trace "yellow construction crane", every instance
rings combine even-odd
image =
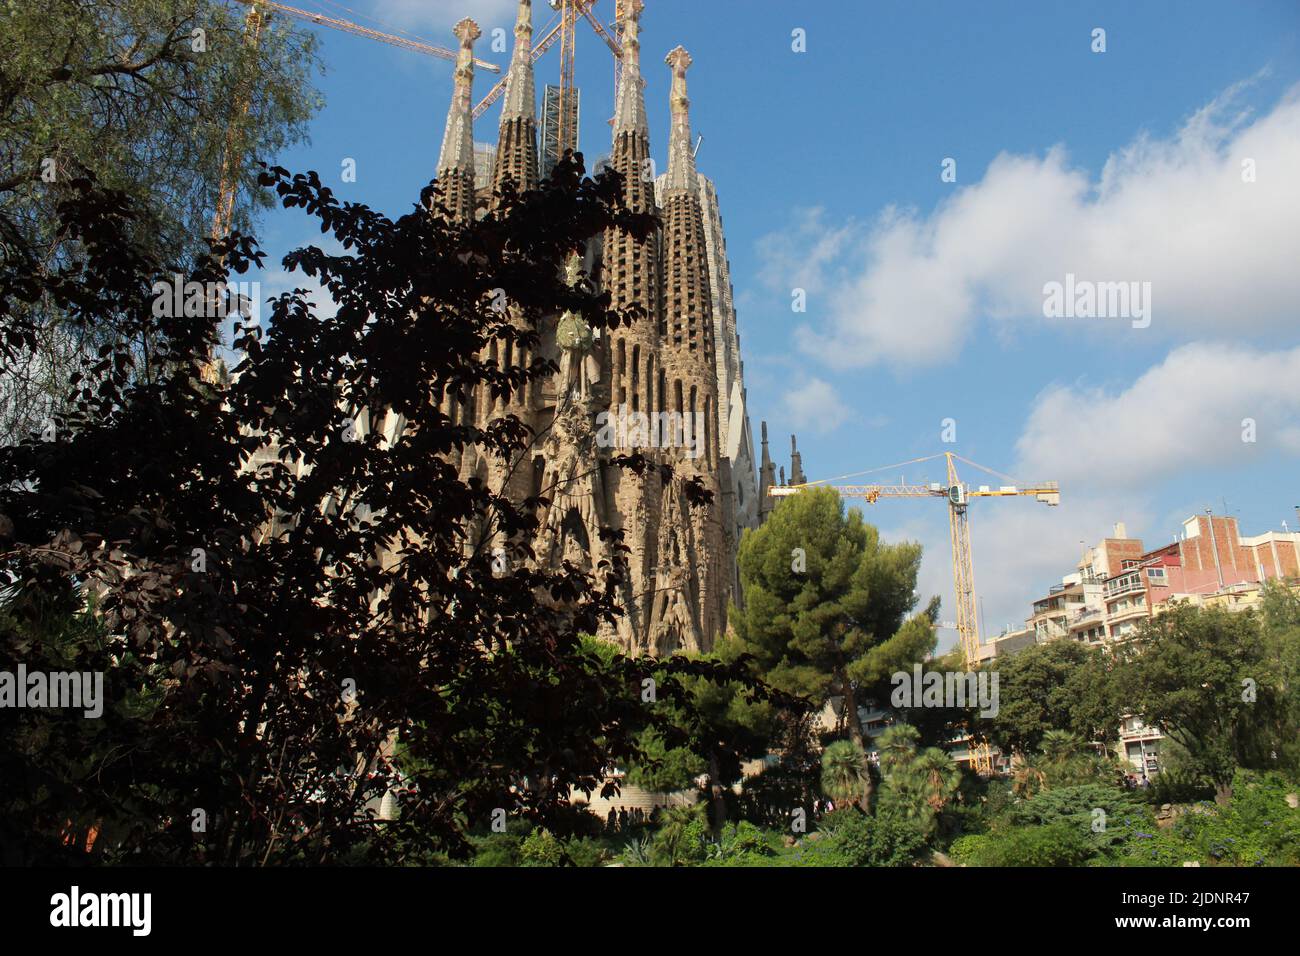
[[[297,19],[386,43],[401,48],[452,61],[458,57],[456,51],[422,42],[416,39],[388,34],[341,19],[305,10],[272,0],[235,0],[249,7],[245,22],[244,43],[251,51],[256,49],[267,11],[274,11]],[[226,234],[230,227],[238,179],[235,170],[242,147],[236,129],[249,107],[252,92],[246,75],[236,90],[236,115],[238,119],[228,130],[223,157],[222,170],[212,230],[213,239]],[[475,58],[476,65],[492,73],[501,73],[499,66]]]
[[[1059,505],[1060,497],[1058,483],[1050,481],[1021,485],[1006,476],[950,452],[946,452],[884,467],[893,468],[943,458],[947,467],[947,483],[914,484],[830,485],[843,497],[863,498],[871,505],[882,498],[937,498],[945,500],[948,506],[956,603],[956,626],[965,666],[970,671],[978,664],[980,638],[969,527],[968,506],[971,499],[989,497],[1031,496],[1050,506]],[[956,469],[957,460],[1011,483],[998,486],[971,486],[961,480]],[[789,496],[810,488],[826,485],[826,480],[770,489],[768,494],[774,497]],[[977,771],[985,773],[991,769],[991,758],[987,745],[980,745],[973,753],[972,758]]]
[[[328,27],[390,44],[402,48],[452,61],[458,59],[456,51],[422,42],[415,39],[385,33],[344,20],[305,10],[272,0],[235,0],[251,7],[260,7],[275,11],[316,25]],[[475,59],[475,65],[490,72],[500,73],[500,68],[486,61]]]

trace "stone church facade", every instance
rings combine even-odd
[[[631,567],[621,600],[627,614],[604,636],[629,653],[665,655],[678,651],[708,651],[725,628],[728,603],[740,600],[735,554],[743,528],[758,526],[764,504],[754,458],[730,278],[716,189],[694,166],[686,77],[692,58],[680,45],[669,53],[671,118],[666,173],[654,179],[640,59],[641,0],[627,0],[621,15],[622,79],[617,94],[609,165],[623,174],[624,201],[636,212],[657,212],[663,227],[643,240],[613,228],[568,263],[568,281],[587,275],[610,293],[614,310],[639,310],[635,323],[601,333],[571,313],[544,318],[540,350],[560,368],[557,376],[502,399],[480,394],[461,402],[444,399],[449,414],[481,424],[514,413],[539,437],[523,459],[507,463],[469,447],[458,457],[462,479],[477,478],[517,500],[538,493],[550,499],[534,549],[539,560],[556,567],[565,559],[589,570],[609,556],[599,528],[622,529]],[[521,191],[536,188],[539,181],[538,126],[532,58],[532,3],[520,0],[496,149],[475,145],[472,122],[473,45],[481,31],[468,19],[455,27],[460,45],[453,96],[437,171],[447,214],[467,221],[493,204],[507,178]],[[714,497],[705,507],[689,505],[678,482],[663,483],[656,468],[638,475],[609,463],[612,456],[637,452],[672,467],[677,478],[698,478]],[[484,359],[494,362],[529,362],[536,356],[499,355],[493,345]]]

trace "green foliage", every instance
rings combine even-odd
[[[1081,865],[1095,852],[1085,831],[1068,822],[1059,822],[1048,826],[1011,828],[992,835],[975,835],[959,838],[951,847],[954,860],[971,866],[992,867],[1055,867]]]
[[[856,742],[848,740],[832,742],[824,751],[822,757],[821,787],[823,793],[837,803],[843,803],[862,796],[869,772],[865,753]]]
[[[1269,755],[1274,766],[1300,780],[1300,706],[1300,594],[1275,580],[1264,584],[1261,595],[1261,626],[1266,659],[1274,663],[1279,700],[1275,723],[1270,729]]]
[[[1282,727],[1294,737],[1295,727],[1285,728],[1287,705],[1285,680],[1253,613],[1233,613],[1221,608],[1201,608],[1179,601],[1173,608],[1143,623],[1136,637],[1119,649],[1121,663],[1116,672],[1121,692],[1133,709],[1185,749],[1189,768],[1213,781],[1221,804],[1230,800],[1232,778],[1238,767],[1275,767],[1271,755],[1281,743],[1274,728]]]
[[[914,759],[921,736],[914,726],[903,723],[896,723],[887,728],[876,740],[882,774],[887,778],[897,770],[908,765]]]
[[[538,827],[526,836],[519,847],[519,860],[522,867],[553,867],[563,865],[568,859],[563,843],[547,829]]]
[[[1213,782],[1198,769],[1183,747],[1170,737],[1161,740],[1159,753],[1160,771],[1151,778],[1149,786],[1139,791],[1140,795],[1150,803],[1156,805],[1197,803],[1214,797],[1215,789]]]
[[[652,838],[648,835],[636,837],[626,843],[618,858],[625,866],[652,866],[651,847]]]
[[[265,23],[255,46],[243,42],[245,8],[218,0],[51,0],[43,3],[0,3],[0,234],[6,258],[37,268],[82,257],[84,249],[58,226],[57,205],[71,196],[73,180],[88,176],[126,195],[146,217],[125,225],[126,234],[184,272],[203,251],[228,149],[232,147],[231,182],[239,191],[234,223],[246,229],[255,210],[272,202],[257,186],[255,158],[273,161],[282,150],[305,139],[308,123],[322,102],[310,81],[321,68],[314,33],[278,16]],[[114,336],[110,329],[78,326],[68,310],[45,300],[32,303],[30,313],[40,330],[38,350],[30,360],[7,367],[0,379],[0,436],[17,441],[65,406],[78,361]],[[204,50],[195,51],[195,29],[204,31]]]
[[[1083,834],[1092,856],[1101,855],[1116,857],[1130,856],[1146,847],[1158,830],[1151,809],[1130,792],[1094,783],[1044,791],[1031,799],[1011,806],[999,820],[997,826],[1004,830],[1037,826],[1042,827],[1068,826],[1073,832]]]
[[[699,803],[694,805],[669,807],[662,813],[662,822],[650,845],[650,861],[657,866],[677,866],[698,864],[705,860],[708,852],[709,836],[706,804]]]
[[[1172,829],[1190,857],[1212,865],[1247,865],[1300,866],[1300,809],[1292,809],[1286,801],[1287,793],[1296,793],[1299,788],[1277,773],[1260,774],[1241,770],[1234,778],[1231,803],[1227,807],[1206,801],[1192,806],[1177,818]]]
[[[810,815],[814,801],[818,795],[813,782],[818,779],[816,762],[806,766],[794,764],[784,760],[778,764],[764,768],[759,774],[746,780],[741,800],[741,811],[746,818],[765,827],[788,828],[791,809],[801,807]]]
[[[912,864],[923,852],[926,845],[926,836],[923,828],[915,822],[894,816],[881,816],[873,817],[850,808],[834,812],[823,821],[821,832],[825,833],[828,852],[839,855],[847,866],[900,866]]]
[[[533,827],[528,821],[516,817],[507,819],[505,832],[486,832],[472,835],[469,840],[473,850],[469,865],[476,867],[510,867],[519,866],[521,862],[520,850],[525,839],[532,831]]]
[[[564,841],[564,851],[570,864],[575,867],[588,868],[606,865],[616,854],[606,839],[594,837],[572,837]]]
[[[993,815],[988,833],[964,835],[953,841],[949,854],[958,862],[976,866],[1071,865],[1176,866],[1188,860],[1207,865],[1300,865],[1300,810],[1290,809],[1285,796],[1296,789],[1281,774],[1257,774],[1242,770],[1234,780],[1232,803],[1226,807],[1207,801],[1178,808],[1174,819],[1158,825],[1151,809],[1139,795],[1108,785],[1088,784],[1046,791]],[[1095,826],[1098,808],[1104,813],[1104,827]],[[1059,851],[1050,850],[1052,841],[1060,842]]]
[[[1122,708],[1116,701],[1106,659],[1100,650],[1072,641],[1054,641],[1032,646],[998,664],[999,680],[999,712],[988,721],[988,731],[992,742],[1007,752],[1027,753],[1041,749],[1044,736],[1054,730],[1069,732],[1082,740],[1114,739]]]
[[[1092,783],[1118,783],[1124,774],[1114,759],[1106,755],[1100,755],[1087,746],[1076,733],[1055,729],[1046,732],[1041,739],[1041,751],[1035,765],[1043,772],[1043,785],[1048,788],[1069,787]]]
[[[716,792],[740,780],[742,761],[765,755],[771,742],[790,721],[798,723],[807,703],[769,690],[755,695],[753,682],[727,679],[724,673],[744,673],[746,662],[737,658],[731,649],[720,648],[717,655],[674,654],[673,662],[689,662],[700,669],[699,675],[662,676],[652,669],[655,680],[676,691],[657,700],[655,725],[646,729],[638,739],[638,755],[627,762],[628,782],[660,793],[692,788],[698,775],[708,772]]]
[[[916,603],[914,592],[921,548],[915,544],[883,545],[876,529],[864,523],[859,510],[846,511],[836,491],[817,488],[781,501],[764,525],[743,537],[738,558],[746,604],[733,615],[737,650],[753,655],[755,668],[772,686],[822,705],[830,696],[854,694],[850,681],[869,686],[885,676],[880,668],[901,666],[933,647],[933,629],[926,615],[903,630],[906,616]],[[851,707],[847,718],[860,736],[855,709]],[[804,554],[806,567],[795,567],[799,553]],[[898,653],[883,649],[892,642]]]
[[[1001,817],[1012,826],[1049,825],[1061,822],[1068,822],[1090,831],[1093,809],[1102,809],[1109,820],[1134,815],[1148,815],[1144,821],[1149,819],[1149,809],[1145,807],[1130,793],[1116,788],[1097,784],[1087,784],[1042,792],[1031,799],[1012,804]]]
[[[877,817],[903,820],[927,836],[933,832],[939,815],[947,808],[956,795],[962,779],[961,771],[945,751],[932,747],[918,751],[919,732],[908,724],[894,724],[877,739],[883,780],[877,806]]]
[[[648,728],[642,735],[639,741],[641,756],[635,761],[628,764],[626,779],[628,784],[655,792],[670,792],[694,787],[694,779],[704,772],[707,766],[705,760],[685,747],[666,748],[663,741],[663,735],[653,728]]]
[[[945,809],[956,794],[961,781],[961,771],[949,755],[939,748],[929,747],[919,753],[914,760],[897,775],[896,782],[901,792],[906,793],[915,803],[927,808],[933,818]]]
[[[480,834],[470,838],[474,852],[468,864],[475,867],[551,867],[560,866],[593,867],[604,865],[616,855],[615,848],[607,838],[586,836],[562,837],[548,829],[517,818],[508,820],[506,832]]]
[[[765,831],[746,820],[727,824],[724,828],[719,841],[710,854],[706,866],[772,866],[780,844],[778,835],[770,831]]]

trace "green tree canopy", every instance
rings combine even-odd
[[[1111,677],[1111,665],[1102,651],[1076,642],[1062,640],[1031,646],[1009,658],[996,661],[995,665],[999,675],[999,712],[987,721],[988,733],[994,744],[1009,752],[1029,753],[1041,749],[1045,734],[1056,729],[1070,732],[1085,741],[1115,738],[1121,713]]]
[[[822,755],[821,787],[824,794],[836,802],[843,803],[859,797],[863,792],[869,772],[865,753],[858,744],[850,740],[838,740],[828,745]]]
[[[219,0],[49,0],[43,3],[0,3],[0,257],[13,266],[34,270],[83,258],[83,244],[59,230],[58,204],[70,198],[73,181],[84,176],[125,194],[148,228],[125,222],[134,243],[183,273],[189,271],[197,254],[205,251],[227,154],[232,158],[227,174],[238,191],[234,226],[244,230],[272,198],[257,186],[257,159],[274,160],[281,150],[305,138],[307,123],[321,104],[311,80],[319,68],[314,35],[274,16],[264,21],[255,44],[245,43],[245,8]],[[23,436],[61,408],[79,357],[121,331],[106,325],[92,328],[67,322],[67,314],[47,299],[25,306],[38,315],[39,348],[0,373],[0,435]]]
[[[746,607],[732,612],[738,648],[754,657],[757,672],[776,688],[810,699],[818,707],[837,695],[845,700],[847,725],[854,740],[861,746],[864,740],[856,708],[862,687],[879,685],[892,671],[908,667],[934,647],[934,630],[928,614],[907,617],[917,602],[915,589],[922,548],[916,543],[885,544],[857,509],[847,511],[834,489],[812,489],[783,500],[762,527],[744,534],[738,558]]]
[[[150,287],[166,267],[128,228],[148,216],[122,195],[80,179],[59,211],[61,229],[87,249],[87,263],[34,272],[11,260],[0,272],[0,361],[32,348],[21,305],[49,295],[89,327],[120,320],[155,344],[159,376],[135,375],[139,354],[119,339],[88,372],[52,439],[0,445],[0,575],[9,585],[0,634],[4,660],[49,663],[75,656],[79,670],[104,674],[102,720],[67,710],[24,708],[0,723],[0,847],[27,862],[81,857],[62,831],[103,822],[95,853],[108,860],[239,864],[347,861],[403,862],[468,851],[467,832],[505,810],[562,833],[571,789],[601,788],[608,768],[638,757],[637,738],[648,725],[672,733],[668,712],[645,704],[640,691],[653,674],[658,698],[687,713],[695,697],[679,677],[755,683],[742,665],[593,653],[581,636],[617,619],[624,564],[618,531],[604,530],[614,555],[591,572],[530,561],[542,498],[517,503],[459,475],[452,456],[469,444],[510,461],[535,437],[513,416],[478,425],[453,421],[440,397],[481,389],[503,394],[556,372],[552,361],[502,368],[479,358],[491,342],[536,346],[544,317],[571,309],[603,329],[626,321],[590,283],[569,287],[560,268],[570,251],[612,227],[648,236],[656,221],[626,210],[617,173],[588,180],[576,160],[562,162],[545,185],[464,226],[428,214],[440,186],[431,183],[399,220],[336,199],[315,174],[264,173],[286,207],[302,209],[349,252],[335,257],[311,246],[286,255],[285,266],[315,277],[335,294],[338,312],[317,315],[300,290],[276,298],[268,327],[243,322],[236,345],[242,360],[230,382],[205,383],[194,372],[215,341],[220,317],[155,315]],[[238,236],[186,278],[214,282],[263,262],[255,241]],[[376,825],[367,810],[388,793],[397,798],[397,819]],[[521,323],[492,309],[496,289],[520,306]],[[486,543],[504,541],[504,573]],[[367,427],[391,411],[399,428]],[[691,498],[691,481],[663,470]]]
[[[1261,606],[1261,623],[1267,659],[1276,663],[1277,687],[1280,705],[1270,732],[1274,739],[1269,753],[1277,752],[1277,765],[1295,777],[1300,777],[1300,594],[1280,582],[1270,581],[1263,586]]]
[[[1116,669],[1121,696],[1131,710],[1186,749],[1189,767],[1214,782],[1217,802],[1225,804],[1231,799],[1233,775],[1238,767],[1259,768],[1274,766],[1273,754],[1278,742],[1272,729],[1285,723],[1285,697],[1278,658],[1269,654],[1270,645],[1254,612],[1234,613],[1222,608],[1204,608],[1178,601],[1172,608],[1144,623],[1135,638],[1118,648],[1121,665]]]

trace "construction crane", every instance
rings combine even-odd
[[[452,61],[458,59],[456,51],[422,42],[415,39],[385,33],[344,20],[305,10],[272,0],[234,0],[249,7],[245,21],[244,44],[251,51],[256,50],[267,11],[274,11],[297,19],[386,43],[404,49]],[[236,88],[236,119],[227,130],[217,202],[212,229],[212,238],[219,238],[227,233],[231,225],[238,178],[236,170],[242,148],[237,130],[250,105],[252,92],[250,79],[246,73]],[[491,62],[475,59],[476,65],[492,73],[501,73],[500,68]]]
[[[972,671],[978,664],[980,638],[969,525],[968,507],[971,499],[1022,496],[1031,496],[1050,506],[1060,505],[1059,485],[1054,480],[1019,486],[1013,479],[950,452],[946,452],[899,464],[903,466],[942,458],[946,459],[947,483],[912,484],[830,485],[843,497],[863,498],[871,505],[883,498],[937,498],[945,500],[948,506],[956,604],[956,627],[966,669]],[[957,460],[1012,483],[995,487],[985,485],[973,487],[961,480],[956,469]],[[769,495],[775,497],[794,495],[804,490],[826,485],[825,480],[769,489]],[[973,750],[972,760],[978,772],[987,773],[991,768],[991,757],[987,744],[982,744]]]
[[[559,12],[558,20],[553,20],[531,50],[531,58],[534,63],[559,41],[561,54],[557,128],[554,160],[561,159],[567,150],[577,150],[575,64],[575,45],[578,17],[585,19],[615,57],[615,89],[621,79],[622,51],[621,43],[601,22],[592,11],[597,0],[552,0],[551,6]],[[473,117],[478,118],[504,94],[505,78],[497,82],[473,110]]]
[[[402,48],[452,61],[458,59],[456,51],[422,42],[417,40],[385,33],[344,20],[290,6],[273,0],[234,0],[251,7],[263,7],[316,25],[328,27],[390,44]],[[500,73],[500,68],[492,63],[475,58],[475,65],[492,73]]]

